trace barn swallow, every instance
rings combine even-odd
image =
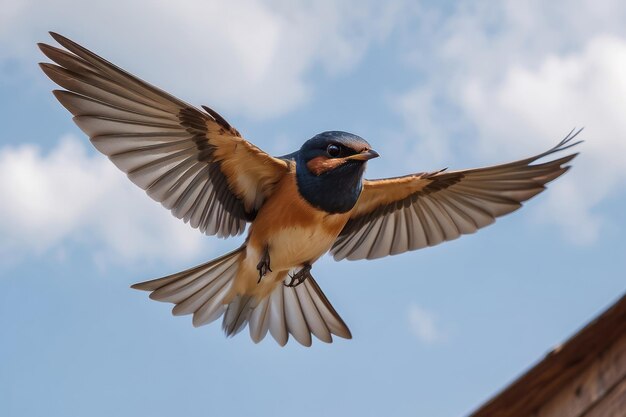
[[[268,331],[282,347],[291,335],[304,346],[312,345],[312,335],[325,342],[332,343],[332,335],[350,339],[350,331],[311,275],[311,268],[320,257],[329,251],[336,260],[374,259],[439,244],[485,227],[501,216],[520,208],[523,202],[545,190],[545,185],[565,173],[576,153],[541,163],[534,162],[576,145],[574,130],[554,147],[535,156],[502,165],[466,170],[429,172],[376,180],[362,178],[368,161],[379,156],[366,140],[356,135],[338,131],[323,132],[306,141],[298,151],[279,157],[272,157],[248,141],[218,113],[208,107],[197,108],[145,82],[59,34],[50,34],[66,50],[39,43],[41,51],[56,64],[40,63],[45,74],[62,88],[53,92],[97,150],[107,156],[129,179],[180,219],[208,235],[227,237],[242,234],[249,223],[247,237],[241,247],[212,261],[166,277],[136,284],[132,288],[149,291],[151,299],[173,303],[173,315],[193,314],[193,326],[201,326],[223,317],[223,328],[229,337],[248,327],[254,343],[263,339]]]

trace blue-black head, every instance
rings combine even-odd
[[[343,213],[349,211],[355,204],[362,190],[362,178],[367,161],[379,156],[363,138],[346,132],[336,131],[329,131],[317,135],[304,143],[299,151],[295,154],[296,166],[296,175],[299,192],[311,205],[330,213]]]

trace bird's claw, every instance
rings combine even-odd
[[[291,288],[296,287],[304,282],[310,275],[311,265],[306,263],[302,269],[293,275],[289,275],[290,281],[289,283],[282,283],[287,287]]]
[[[259,272],[259,278],[257,282],[257,284],[259,284],[264,276],[269,272],[273,272],[271,271],[270,264],[269,250],[267,246],[261,259],[257,265],[257,269]]]

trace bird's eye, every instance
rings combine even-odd
[[[338,157],[340,154],[341,150],[339,146],[334,144],[330,144],[327,148],[327,154],[332,157]]]

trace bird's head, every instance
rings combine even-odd
[[[308,171],[312,174],[316,176],[324,175],[336,170],[347,173],[358,172],[363,172],[365,164],[368,160],[378,157],[380,155],[373,150],[367,141],[360,137],[346,132],[336,131],[329,131],[317,135],[304,143],[300,150],[301,161],[305,163]]]
[[[362,177],[367,161],[379,156],[363,138],[349,133],[337,131],[329,131],[317,135],[303,144],[297,156],[297,180],[300,193],[309,203],[330,213],[337,213],[349,211],[354,205],[359,196],[362,189]]]

